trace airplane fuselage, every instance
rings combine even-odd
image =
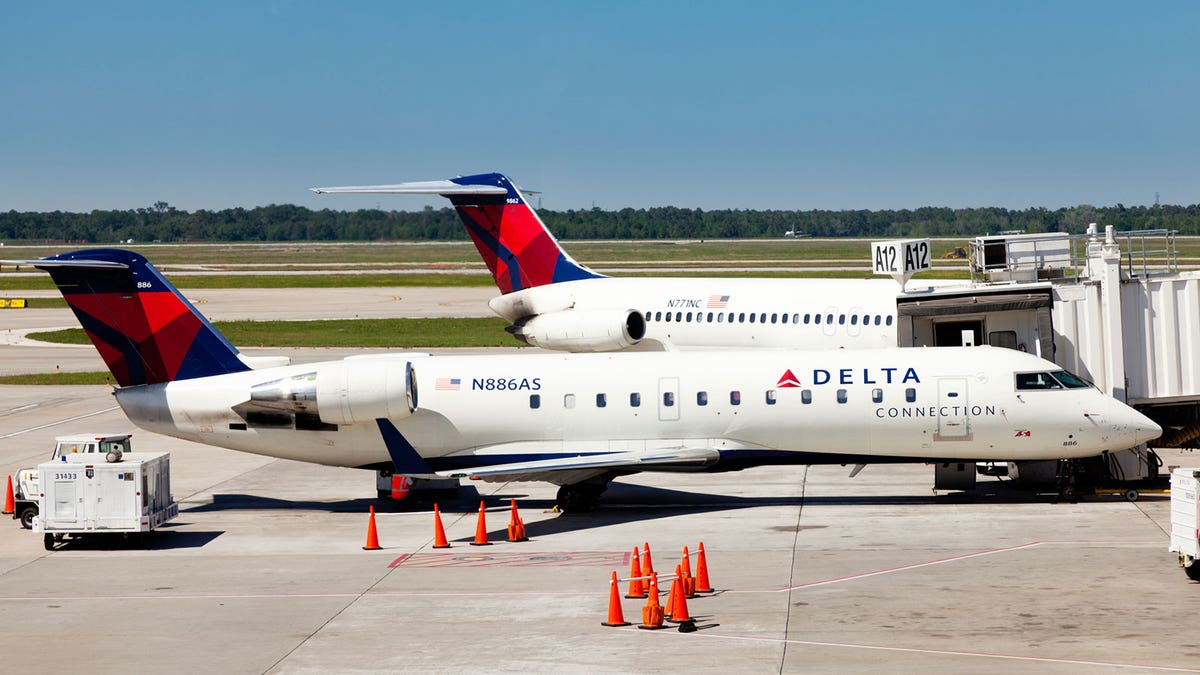
[[[435,356],[395,354],[268,369],[119,389],[116,398],[131,420],[147,430],[247,452],[340,466],[385,466],[392,460],[379,421],[387,420],[435,471],[605,453],[658,452],[671,448],[710,449],[716,458],[702,468],[717,470],[761,464],[878,461],[1049,459],[1089,456],[1139,443],[1152,425],[1137,413],[1091,387],[1018,390],[1015,374],[1060,370],[1050,362],[1012,350],[980,347],[900,350],[852,350]]]

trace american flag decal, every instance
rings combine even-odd
[[[437,378],[435,382],[435,390],[440,391],[459,391],[461,386],[461,378]]]
[[[707,304],[707,308],[714,309],[722,309],[726,308],[727,303],[730,299],[730,295],[711,295]]]

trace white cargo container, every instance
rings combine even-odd
[[[106,460],[105,455],[79,456],[64,455],[57,460],[38,465],[40,489],[39,502],[40,515],[33,522],[34,532],[43,532],[45,545],[48,551],[67,534],[73,537],[102,533],[147,533],[178,515],[178,506],[171,497],[169,453],[129,453],[112,462]]]
[[[1171,477],[1171,535],[1169,551],[1178,553],[1180,563],[1189,578],[1200,582],[1200,500],[1197,495],[1200,490],[1200,468],[1174,468]]]

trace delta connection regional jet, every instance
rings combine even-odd
[[[205,444],[276,457],[426,477],[475,477],[494,481],[539,480],[558,484],[560,505],[569,510],[591,509],[612,478],[642,471],[720,472],[764,465],[829,463],[926,462],[1078,458],[1129,447],[1160,435],[1158,425],[1048,361],[1014,350],[990,348],[772,350],[438,356],[407,353],[362,356],[306,365],[276,365],[243,357],[141,254],[97,248],[27,262],[49,272],[119,384],[114,395],[129,419],[144,429]]]
[[[439,194],[450,200],[502,293],[490,302],[491,309],[512,324],[508,330],[526,343],[547,349],[576,352],[596,352],[626,350],[657,351],[681,348],[879,348],[896,346],[896,283],[889,279],[626,278],[602,276],[578,263],[562,248],[515,185],[501,173],[491,173],[441,180],[390,185],[312,188],[316,193],[401,194]]]

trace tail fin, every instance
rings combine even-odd
[[[119,384],[123,386],[160,383],[249,370],[236,349],[142,256],[130,251],[115,249],[93,249],[55,255],[33,262],[34,266],[49,273]]]
[[[444,181],[411,182],[394,185],[329,188],[312,188],[316,193],[439,194],[450,200],[494,278],[498,288],[504,293],[560,282],[603,277],[581,265],[565,252],[514,184],[503,174],[492,173],[460,177]]]

